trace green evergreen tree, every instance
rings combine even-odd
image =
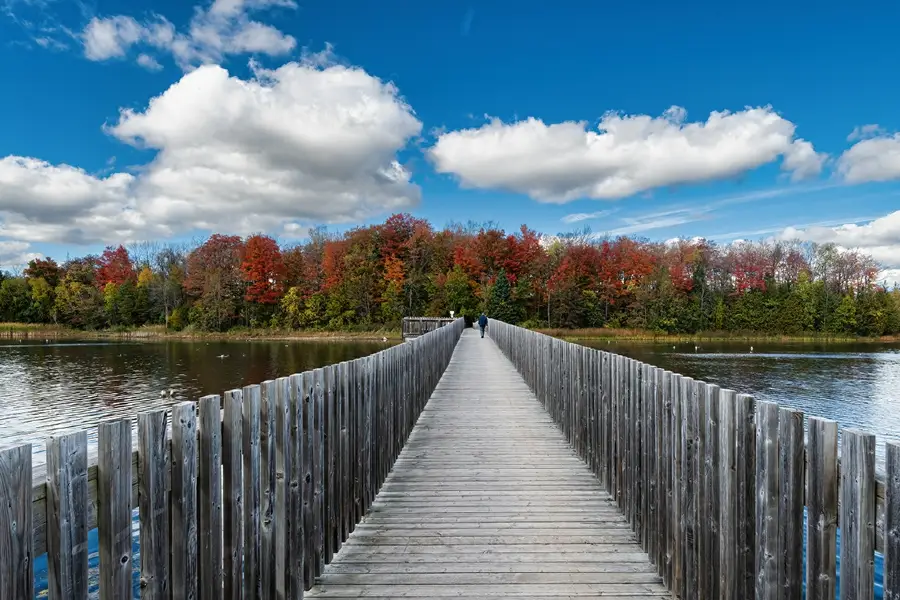
[[[487,306],[487,314],[491,318],[503,321],[512,324],[516,324],[522,320],[522,312],[513,297],[511,287],[505,272],[501,270],[494,285],[492,286]]]

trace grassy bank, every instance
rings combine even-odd
[[[542,333],[563,339],[584,341],[602,340],[634,341],[668,343],[708,341],[717,342],[739,341],[754,342],[801,343],[844,342],[900,342],[900,336],[864,337],[818,333],[810,333],[794,335],[770,334],[755,332],[726,332],[720,331],[700,332],[696,334],[671,334],[635,329],[592,328],[588,329],[538,329]]]
[[[0,339],[107,339],[132,340],[139,339],[154,340],[165,339],[188,340],[258,340],[262,341],[307,340],[338,341],[381,341],[385,338],[390,341],[396,342],[401,341],[401,331],[394,329],[375,329],[367,331],[332,331],[261,329],[240,328],[225,332],[206,332],[194,330],[185,330],[181,331],[167,330],[161,326],[147,326],[130,329],[117,329],[86,331],[51,325],[11,323],[0,323]]]

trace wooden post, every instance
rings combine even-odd
[[[139,444],[138,467],[141,574],[141,598],[148,600],[168,600],[170,595],[169,556],[171,551],[169,523],[170,511],[167,483],[169,479],[169,466],[167,436],[167,415],[165,409],[156,411],[139,413],[137,419]]]
[[[175,406],[172,411],[171,512],[171,524],[170,537],[172,545],[171,556],[171,588],[173,600],[188,600],[198,597],[197,497],[198,461],[196,409],[194,402],[183,402]]]
[[[834,600],[836,596],[836,537],[838,510],[838,424],[834,421],[810,416],[808,422],[809,434],[806,494],[807,500],[807,533],[806,600]]]
[[[131,460],[132,452],[131,423],[129,419],[114,419],[101,422],[98,428],[98,478],[97,482],[98,504],[98,528],[100,563],[100,600],[111,600],[130,597],[132,593],[131,482]]]
[[[720,596],[720,554],[719,550],[720,504],[721,499],[719,426],[720,412],[720,389],[717,385],[703,384],[701,398],[704,420],[701,424],[703,431],[701,455],[701,503],[699,509],[699,525],[701,530],[699,567],[700,573],[700,598],[707,600],[718,600]]]
[[[222,463],[221,398],[217,395],[210,395],[200,398],[199,405],[200,414],[199,463],[199,532],[199,554],[198,567],[200,600],[212,600],[220,597],[224,580],[223,561],[224,552],[222,539],[223,523],[223,488],[221,471]]]
[[[735,412],[736,433],[735,438],[737,511],[736,516],[738,551],[736,576],[737,586],[737,597],[741,599],[755,598],[756,580],[755,560],[757,549],[756,526],[756,433],[754,400],[748,395],[738,394]]]
[[[736,393],[731,390],[721,390],[719,405],[719,490],[719,597],[723,600],[741,600],[737,594],[737,569],[738,547],[737,524],[737,464],[735,448],[736,442]]]
[[[34,596],[33,556],[32,551],[32,444],[26,444],[0,451],[0,566],[0,598],[31,600]]]
[[[875,547],[875,436],[851,429],[843,430],[842,438],[840,480],[840,516],[841,538],[840,577],[840,600],[874,600],[874,562],[873,558]]]
[[[756,561],[756,600],[778,600],[780,591],[778,587],[779,531],[778,438],[778,405],[770,402],[759,402],[756,408],[756,453],[757,463],[756,478],[757,498],[756,529],[759,545]]]
[[[894,443],[886,443],[886,474],[885,515],[884,584],[884,600],[900,600],[900,444]]]
[[[251,385],[243,388],[242,399],[242,445],[243,467],[243,593],[244,599],[251,600],[262,596],[261,566],[262,562],[262,530],[261,515],[262,507],[261,488],[261,424],[260,420],[261,398],[261,390],[259,385]]]
[[[682,471],[682,517],[684,537],[684,599],[697,598],[700,584],[699,562],[699,547],[698,508],[700,492],[699,467],[700,435],[700,416],[699,382],[685,377],[682,381],[684,387],[684,409],[682,449],[683,466]]]
[[[242,391],[236,389],[225,392],[222,427],[223,443],[223,477],[224,481],[223,498],[224,544],[223,550],[224,586],[224,600],[240,600],[242,593],[242,565],[243,547],[242,524],[243,505],[242,466]]]
[[[778,572],[779,600],[801,600],[802,595],[803,559],[803,527],[805,456],[803,422],[803,414],[795,410],[780,408],[778,418],[779,455],[778,459],[779,503],[778,525],[779,531]]]
[[[49,438],[46,445],[47,465],[47,537],[48,588],[50,600],[88,598],[88,529],[87,432],[81,431],[66,435]],[[6,570],[8,563],[3,563],[0,567]]]
[[[277,389],[275,380],[266,380],[261,385],[260,412],[260,466],[261,510],[261,518],[260,583],[262,600],[269,600],[275,598],[275,583],[276,579],[275,556],[276,508],[276,432]]]

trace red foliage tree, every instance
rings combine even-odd
[[[27,267],[24,272],[25,277],[29,279],[35,279],[42,278],[52,287],[56,287],[59,282],[62,272],[56,261],[51,258],[47,257],[44,259],[34,259],[29,262]]]
[[[244,245],[241,267],[244,282],[248,283],[245,293],[245,300],[261,304],[276,304],[283,294],[286,269],[279,246],[275,240],[268,236],[262,235],[255,235],[248,238]]]
[[[128,252],[121,244],[115,248],[108,246],[102,254],[99,260],[99,266],[96,278],[96,283],[100,289],[110,283],[119,285],[128,281],[136,281],[137,275]]]
[[[240,260],[243,248],[243,243],[240,237],[213,234],[204,244],[197,248],[188,256],[187,267],[187,275],[184,282],[185,290],[195,296],[200,296],[213,291],[218,294],[222,290],[236,286],[240,281]]]

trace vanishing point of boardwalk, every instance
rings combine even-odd
[[[637,542],[632,529],[590,470],[577,456],[519,374],[491,339],[482,339],[471,329],[464,331],[447,368],[368,513],[307,596],[322,598],[554,597],[642,598],[668,595],[657,572]]]

